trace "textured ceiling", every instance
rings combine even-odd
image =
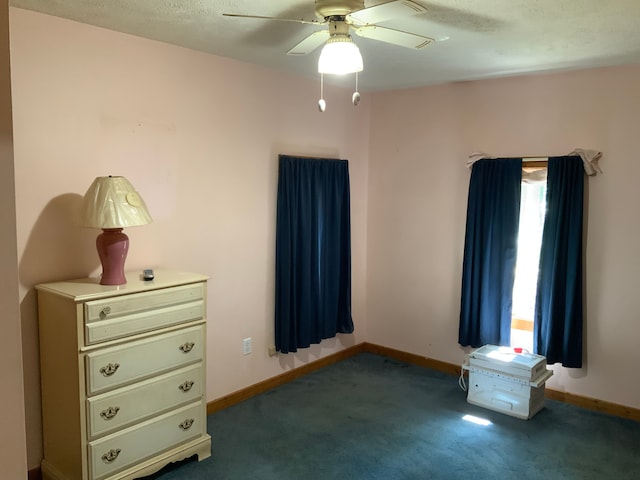
[[[460,81],[529,73],[626,64],[640,64],[640,0],[414,0],[428,9],[424,14],[383,22],[382,26],[433,37],[437,41],[420,50],[412,50],[354,36],[362,53],[365,68],[359,79],[359,89],[364,91],[406,88],[453,81]],[[221,13],[235,13],[314,20],[314,0],[9,0],[11,5],[168,43],[316,78],[319,49],[304,57],[293,57],[285,54],[290,48],[320,27],[289,22],[223,17]],[[385,2],[370,0],[364,3],[369,6]]]

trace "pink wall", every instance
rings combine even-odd
[[[586,218],[586,363],[583,369],[575,370],[557,367],[548,387],[640,409],[640,385],[634,381],[640,361],[640,350],[636,346],[640,333],[640,296],[637,291],[640,256],[636,250],[640,242],[640,217],[637,212],[637,180],[640,176],[640,163],[635,152],[640,113],[640,67],[636,66],[452,84],[420,89],[374,94],[371,116],[369,179],[369,223],[367,269],[367,341],[458,364],[463,361],[465,352],[457,344],[462,259],[469,174],[464,162],[472,151],[482,151],[498,156],[542,156],[567,154],[577,147],[603,151],[603,174],[588,180],[588,206]]]
[[[129,229],[131,244],[127,265],[129,269],[169,267],[211,275],[208,294],[208,400],[212,400],[364,340],[367,151],[369,126],[369,97],[356,109],[350,102],[350,92],[332,87],[324,89],[329,107],[323,115],[316,110],[320,81],[289,76],[278,72],[19,9],[11,9],[11,27],[16,170],[17,229],[20,264],[20,293],[23,325],[29,465],[33,469],[41,459],[36,299],[33,286],[40,282],[100,273],[93,241],[98,232],[73,225],[73,211],[95,176],[110,174],[125,175],[139,190],[155,219],[152,225]],[[349,158],[352,190],[353,306],[356,334],[340,336],[294,355],[268,357],[267,346],[273,344],[274,234],[278,153]],[[253,338],[253,354],[242,356],[242,338]]]
[[[10,73],[9,24],[8,2],[2,1],[0,5],[0,226],[0,273],[0,304],[2,308],[1,324],[3,341],[0,350],[0,385],[2,385],[2,399],[0,411],[0,463],[3,478],[25,479],[27,475],[27,456],[25,430],[25,416],[22,368],[21,334],[18,295],[18,263],[16,237],[16,222],[14,172],[14,157],[12,136],[11,79]]]
[[[640,408],[640,387],[631,382],[640,358],[634,343],[640,334],[639,297],[635,292],[640,226],[633,194],[640,164],[633,159],[633,126],[638,125],[640,66],[456,84],[368,95],[357,109],[349,104],[350,91],[326,88],[329,107],[324,115],[316,111],[319,82],[19,9],[10,9],[11,26],[17,231],[28,458],[30,469],[37,466],[41,457],[38,350],[35,283],[94,274],[100,271],[93,243],[97,232],[76,227],[72,218],[82,195],[96,175],[119,174],[127,176],[144,197],[156,221],[148,226],[130,229],[129,269],[169,267],[210,274],[209,298],[208,401],[364,340],[454,363],[460,363],[465,355],[456,342],[465,211],[469,173],[463,164],[470,151],[481,150],[498,155],[542,155],[567,153],[575,147],[603,150],[605,174],[589,180],[587,255],[587,364],[576,372],[557,368],[550,387]],[[272,343],[274,235],[278,153],[342,157],[350,160],[352,195],[353,305],[356,334],[330,340],[294,355],[267,357],[267,346]],[[240,340],[252,336],[254,353],[243,357]]]

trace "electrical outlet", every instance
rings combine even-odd
[[[268,355],[271,357],[276,355],[277,354],[275,345],[269,345],[268,348]]]
[[[252,351],[252,341],[251,337],[250,337],[243,339],[242,347],[243,349],[243,355],[247,355],[251,353]]]

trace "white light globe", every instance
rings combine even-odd
[[[346,35],[344,36],[336,36],[329,39],[323,48],[319,57],[318,70],[319,73],[328,74],[341,75],[363,71],[363,61],[359,49],[356,44],[352,41],[350,36]]]

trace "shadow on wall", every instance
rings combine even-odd
[[[41,406],[39,372],[39,355],[37,309],[37,295],[34,286],[40,283],[88,276],[98,268],[100,264],[95,247],[95,240],[99,230],[80,227],[79,213],[83,197],[77,194],[65,194],[54,198],[46,205],[32,228],[19,264],[19,273],[22,299],[20,307],[21,317],[23,366],[26,428],[29,469],[38,465],[42,457],[42,447],[35,451],[34,445],[41,445],[42,437],[41,428]]]

